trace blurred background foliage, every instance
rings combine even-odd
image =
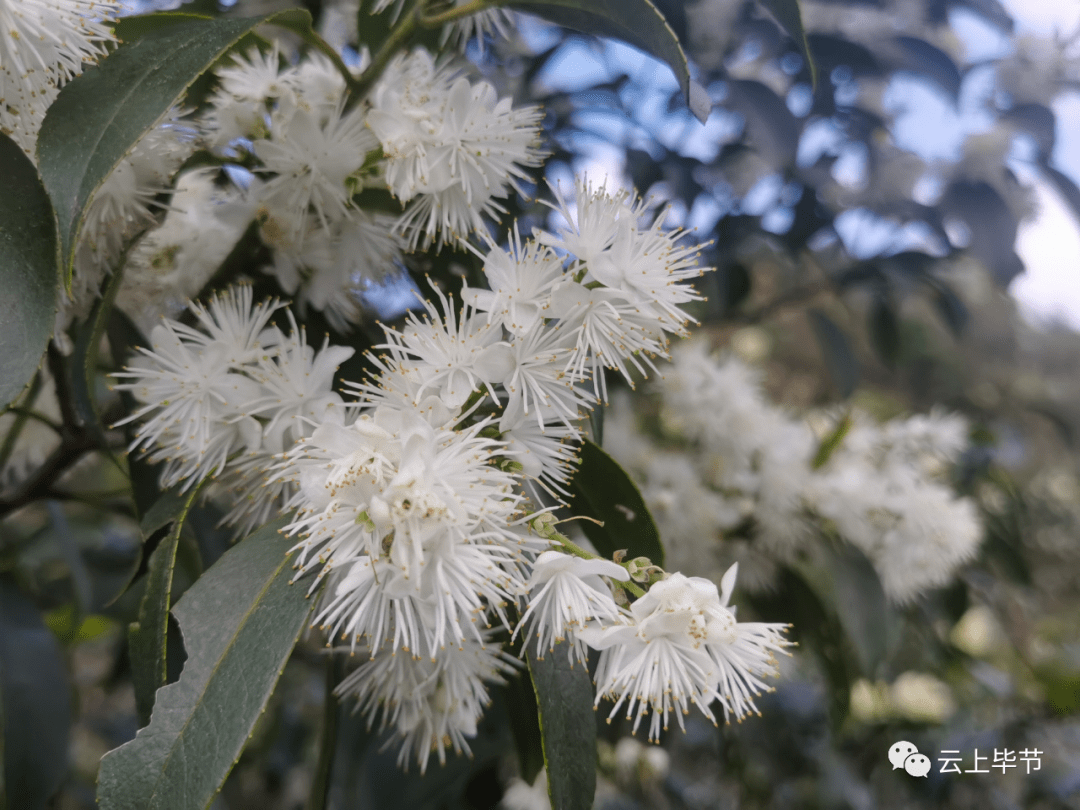
[[[693,312],[713,343],[763,367],[773,400],[796,410],[850,401],[883,418],[943,405],[971,419],[973,444],[956,474],[957,488],[979,500],[987,533],[978,556],[951,585],[902,608],[880,609],[875,583],[854,581],[841,596],[813,588],[791,570],[773,594],[740,601],[745,612],[791,623],[800,646],[757,718],[717,730],[696,716],[656,750],[627,740],[621,723],[601,727],[599,808],[1080,807],[1080,505],[1080,336],[1066,327],[1030,324],[1005,289],[1026,270],[1017,251],[1018,226],[1038,213],[1033,188],[1048,185],[1080,216],[1080,190],[1060,160],[1054,101],[1080,90],[1080,64],[1074,38],[1020,35],[998,0],[902,0],[802,2],[806,44],[795,42],[758,2],[664,0],[658,4],[684,43],[715,108],[703,126],[690,115],[669,69],[631,49],[521,17],[513,39],[470,48],[466,56],[504,93],[545,105],[550,150],[547,181],[567,187],[575,171],[630,184],[672,206],[668,218],[706,246],[705,301]],[[112,459],[94,452],[67,473],[49,499],[21,505],[6,479],[0,492],[2,643],[20,651],[23,672],[4,671],[2,685],[53,705],[57,730],[71,725],[70,739],[49,730],[4,752],[53,770],[44,776],[62,785],[51,807],[91,808],[99,757],[134,736],[137,725],[125,631],[138,609],[146,557],[123,473]],[[478,735],[473,760],[455,760],[421,778],[403,776],[347,706],[337,709],[338,742],[330,794],[335,808],[494,807],[504,798],[515,806],[543,806],[544,796],[511,779],[536,770],[535,761],[510,755],[513,686],[499,694]],[[300,808],[316,765],[325,691],[320,640],[303,639],[215,808]],[[174,599],[229,547],[211,506],[196,508],[180,543]],[[937,752],[959,748],[970,768],[974,749],[1042,750],[1042,770],[957,776],[938,774]],[[332,45],[357,49],[357,0],[305,2]],[[477,271],[467,253],[410,256],[411,275],[430,273],[452,287]],[[885,752],[899,738],[913,742],[936,763],[927,780],[892,771]],[[185,11],[245,16],[293,4],[275,0],[192,0]],[[851,632],[847,615],[870,612],[891,641],[880,656],[859,647],[881,640]],[[366,302],[373,316],[393,317],[410,283],[401,277],[402,296],[386,289]],[[536,202],[518,198],[511,212],[527,226],[546,215]],[[168,659],[175,678],[183,660],[178,632]],[[363,349],[378,332],[366,328],[347,340]],[[56,669],[56,644],[68,669]],[[51,433],[42,425],[43,459]],[[142,1],[140,12],[168,5]]]

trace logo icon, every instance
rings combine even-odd
[[[895,743],[890,747],[888,755],[894,770],[902,767],[910,776],[921,777],[926,777],[931,767],[931,761],[928,757],[920,753],[915,745],[906,741],[900,741]]]
[[[931,761],[926,755],[916,752],[908,756],[904,762],[904,769],[910,775],[916,777],[926,777],[931,768]]]

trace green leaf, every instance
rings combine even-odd
[[[62,276],[69,285],[74,256],[90,199],[119,162],[172,107],[181,102],[190,84],[214,65],[218,58],[260,23],[282,23],[293,29],[311,26],[308,12],[295,9],[258,17],[241,19],[185,19],[144,33],[139,39],[120,47],[65,86],[45,117],[38,140],[38,154],[43,180],[55,207],[59,226]]]
[[[673,71],[693,114],[703,123],[708,117],[712,105],[707,91],[691,79],[686,55],[676,35],[658,8],[649,0],[508,0],[499,4],[542,17],[559,25],[591,35],[620,39],[667,63]]]
[[[76,413],[95,435],[100,447],[109,447],[101,424],[94,393],[100,347],[123,275],[124,261],[120,260],[101,297],[95,304],[90,316],[80,329],[76,339],[71,366],[72,391]]]
[[[876,678],[878,668],[888,657],[898,638],[897,618],[887,601],[876,570],[862,552],[849,544],[823,544],[816,546],[807,562],[792,563],[792,567],[815,593],[829,612],[833,614],[855,654],[862,674],[871,679]]]
[[[795,42],[810,71],[812,87],[816,88],[817,76],[816,66],[810,51],[806,33],[803,25],[800,6],[798,0],[759,0],[760,4],[771,14],[779,25]]]
[[[636,486],[622,467],[609,455],[592,441],[586,440],[582,444],[580,466],[571,483],[573,498],[570,507],[573,514],[592,518],[604,522],[602,527],[589,520],[578,521],[581,527],[602,556],[610,558],[617,550],[626,549],[630,558],[646,556],[655,564],[662,567],[664,562],[664,552],[657,527]]]
[[[100,767],[97,800],[102,810],[189,810],[208,806],[241,752],[269,698],[312,607],[305,584],[290,585],[291,561],[287,553],[294,541],[278,532],[288,519],[284,517],[265,526],[224,554],[184,595],[173,609],[184,637],[187,658],[179,680],[158,690],[151,723],[139,731],[135,739],[104,756]]]
[[[843,415],[829,435],[823,438],[819,445],[812,462],[812,469],[817,470],[825,466],[841,444],[853,425],[853,418],[850,410]]]
[[[797,569],[782,566],[775,592],[771,594],[743,595],[744,599],[752,604],[762,620],[773,622],[793,622],[792,629],[793,641],[812,652],[819,662],[827,680],[828,708],[832,729],[840,729],[849,712],[851,689],[857,667],[850,645],[837,616],[834,604],[820,595],[820,581],[809,566],[802,565]]]
[[[592,683],[586,667],[579,663],[573,667],[567,657],[567,642],[561,642],[543,659],[536,658],[534,649],[527,649],[527,660],[539,709],[540,724],[551,805],[559,810],[589,810],[593,805],[596,783],[596,721]]]
[[[884,363],[890,368],[895,368],[900,356],[901,348],[901,336],[899,319],[892,300],[886,295],[882,295],[875,298],[868,316],[868,327],[871,340],[878,354]]]
[[[527,783],[532,784],[544,765],[544,757],[538,709],[534,687],[528,673],[523,672],[508,678],[507,684],[504,688],[511,731],[517,752],[520,776]]]
[[[810,309],[808,314],[814,332],[822,351],[823,359],[831,379],[841,398],[846,399],[854,392],[859,378],[859,365],[845,333],[826,315],[820,309]]]
[[[935,307],[955,338],[959,339],[962,335],[969,319],[969,313],[965,304],[948,285],[940,283],[934,288],[933,301]]]
[[[202,488],[197,486],[179,500],[173,491],[165,493],[141,522],[146,537],[171,522],[172,526],[167,535],[152,552],[149,560],[145,591],[135,621],[129,626],[128,637],[136,704],[141,726],[149,724],[156,691],[165,685],[167,680],[166,640],[176,554],[184,522]],[[172,511],[171,517],[165,517],[162,513],[166,508]]]
[[[7,808],[23,810],[45,808],[50,797],[59,786],[67,770],[68,739],[71,720],[70,689],[63,654],[58,640],[45,625],[37,608],[19,589],[10,575],[4,573],[0,578],[0,705],[3,725],[3,787],[8,799]]]
[[[603,439],[604,417],[606,408],[602,406],[597,406],[589,413],[589,424],[593,439],[597,446],[603,446]]]
[[[0,357],[0,409],[4,408],[18,396],[37,369],[53,329],[57,289],[57,230],[53,210],[36,168],[19,146],[6,135],[0,134],[0,175],[3,179],[3,192],[0,196],[0,302],[0,326],[4,347]]]
[[[175,12],[160,12],[125,16],[120,18],[113,27],[114,34],[120,43],[130,44],[150,34],[156,33],[179,24],[195,21],[204,21],[212,18],[207,15],[173,11]]]

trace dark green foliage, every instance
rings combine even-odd
[[[626,549],[628,558],[645,556],[658,566],[663,566],[664,552],[656,525],[637,488],[625,470],[597,445],[585,439],[581,452],[581,464],[571,483],[573,498],[570,511],[574,516],[584,516],[593,519],[578,521],[581,527],[603,557],[610,558],[616,551]]]
[[[3,335],[4,349],[0,356],[0,408],[5,407],[16,398],[33,376],[52,331],[57,289],[57,246],[55,216],[35,166],[12,139],[0,132],[0,177],[4,178],[4,193],[0,195],[0,290],[0,331]]]

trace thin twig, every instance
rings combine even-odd
[[[402,16],[391,31],[378,52],[374,55],[370,64],[350,87],[346,107],[351,108],[364,99],[375,83],[381,76],[391,60],[413,35],[419,27],[419,20],[427,0],[417,0]]]
[[[496,7],[500,4],[484,0],[474,0],[462,6],[457,6],[441,13],[430,15],[421,12],[419,19],[420,25],[426,28],[436,28]]]

